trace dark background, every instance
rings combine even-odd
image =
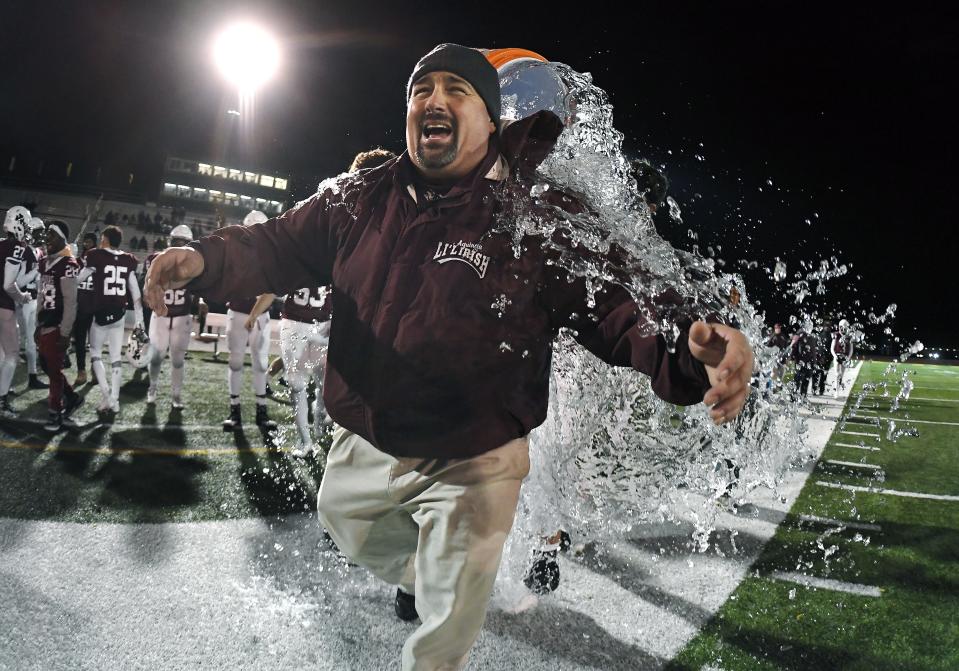
[[[656,223],[667,238],[688,248],[687,228],[698,230],[700,248],[719,244],[730,271],[738,259],[755,259],[768,268],[776,255],[787,260],[792,273],[800,263],[834,255],[854,268],[821,303],[820,310],[866,311],[899,304],[895,330],[904,340],[918,337],[932,347],[959,347],[954,277],[958,252],[954,223],[959,138],[956,109],[959,22],[954,10],[908,2],[890,10],[804,3],[535,4],[521,10],[498,4],[322,2],[5,2],[0,16],[4,30],[0,45],[0,154],[75,162],[77,173],[133,174],[145,193],[155,196],[166,154],[205,160],[227,159],[294,177],[295,198],[307,197],[319,179],[344,170],[355,152],[379,144],[400,151],[404,145],[404,85],[416,59],[437,43],[450,40],[472,46],[529,48],[594,75],[596,83],[610,93],[628,152],[663,165],[686,222],[680,226],[661,216]],[[212,36],[229,18],[258,17],[283,39],[284,63],[280,76],[257,97],[255,144],[240,148],[227,109],[236,106],[235,95],[212,68],[209,50]],[[750,296],[761,301],[769,322],[784,320],[793,308],[760,270],[747,274]]]

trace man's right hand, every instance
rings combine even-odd
[[[167,307],[164,301],[164,292],[173,289],[179,289],[201,274],[204,268],[204,261],[202,255],[195,249],[191,247],[171,247],[160,253],[151,263],[145,285],[144,296],[147,303],[157,316],[164,317],[167,313]]]

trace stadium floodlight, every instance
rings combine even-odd
[[[239,22],[229,26],[216,36],[213,46],[213,57],[216,65],[226,79],[235,85],[242,92],[253,92],[269,80],[276,72],[280,63],[280,50],[278,42],[264,27],[251,22]]]

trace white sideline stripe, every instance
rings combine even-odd
[[[915,397],[911,397],[907,399],[901,399],[899,403],[914,401],[921,401],[944,402],[959,403],[959,399],[943,399],[937,398]],[[890,401],[896,397],[890,396],[886,396],[871,394],[866,394],[867,397],[883,399],[890,399]]]
[[[881,531],[881,527],[875,524],[856,522],[848,522],[819,517],[810,515],[800,515],[799,518],[804,521],[831,525],[841,527],[879,532]]]
[[[873,437],[879,439],[881,434],[870,433],[866,432],[860,432],[846,431],[844,430],[839,433],[850,435],[864,436]]]
[[[875,488],[822,481],[816,481],[816,485],[856,492],[862,492],[911,498],[915,498],[948,501],[959,501],[959,496],[951,495],[942,495],[913,492],[905,492],[896,490]]]
[[[850,583],[829,579],[813,577],[795,573],[773,572],[770,577],[778,580],[790,582],[805,586],[865,596],[878,597],[882,595],[881,589],[875,586]]]
[[[875,447],[869,447],[861,445],[850,444],[842,443],[833,443],[832,446],[844,447],[858,449],[870,451],[880,451],[880,449]]]
[[[959,426],[959,422],[948,422],[940,421],[920,420],[908,419],[896,416],[886,415],[884,416],[879,416],[880,419],[894,420],[894,421],[906,423],[917,423],[937,425]]]
[[[851,462],[835,460],[824,460],[824,463],[843,466],[856,467],[861,468],[876,469],[878,470],[882,468],[881,466],[872,464],[864,463]]]

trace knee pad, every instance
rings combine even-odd
[[[122,366],[122,361],[116,361],[111,363],[111,367],[115,369],[123,367]]]

